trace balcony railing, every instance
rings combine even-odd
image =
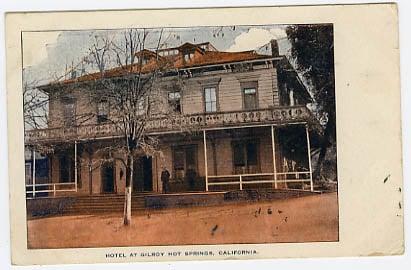
[[[299,122],[305,122],[310,116],[309,110],[303,105],[299,106],[285,107],[280,107],[247,111],[238,111],[195,114],[164,118],[153,118],[148,120],[146,124],[146,131],[151,134],[167,132],[176,132],[190,130],[196,130],[236,126],[242,126],[264,124],[283,124]],[[99,124],[97,125],[86,125],[70,127],[39,129],[27,131],[25,135],[26,144],[41,142],[64,140],[75,140],[99,138],[121,136],[121,131],[113,124]]]

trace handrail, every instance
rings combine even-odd
[[[75,185],[75,182],[66,182],[62,183],[51,183],[35,184],[36,185],[30,184],[26,184],[26,187],[39,186],[45,186],[60,185]]]
[[[58,192],[71,192],[76,191],[75,186],[75,182],[65,182],[63,183],[51,183],[31,184],[26,184],[26,191],[26,195],[31,194],[32,194],[33,198],[34,198],[36,194],[49,193],[53,193],[54,198]],[[62,189],[58,187],[63,187],[71,185],[75,188],[67,189]],[[37,187],[47,187],[48,189],[37,189]],[[53,189],[49,189],[50,185]],[[32,190],[27,190],[27,189],[31,189]],[[31,197],[27,197],[25,198],[29,198]]]
[[[222,175],[218,175],[208,176],[209,181],[207,183],[207,189],[209,185],[210,186],[236,185],[239,185],[240,190],[243,190],[243,185],[251,184],[278,183],[300,183],[302,184],[306,182],[311,182],[310,178],[300,178],[296,175],[307,175],[306,177],[310,175],[309,171],[298,171],[294,172],[279,172],[275,175],[287,175],[296,176],[296,179],[283,179],[263,180],[251,180],[243,179],[249,177],[274,176],[274,173],[268,173],[242,174]],[[222,179],[227,178],[236,179],[232,181],[210,181],[210,179],[218,179],[218,178]],[[304,190],[304,185],[303,188]]]

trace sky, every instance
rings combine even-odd
[[[109,36],[111,39],[120,41],[125,29],[117,29],[115,30],[92,30],[70,31],[25,32],[22,37],[23,51],[23,59],[24,77],[26,81],[38,84],[43,84],[61,78],[65,73],[66,67],[76,66],[85,56],[89,55],[89,50],[95,41],[95,36]],[[269,48],[263,47],[272,39],[279,39],[280,54],[287,54],[290,46],[286,37],[284,25],[269,25],[265,26],[236,26],[214,27],[172,28],[164,28],[161,43],[162,48],[178,46],[186,42],[196,43],[207,42],[211,42],[219,51],[228,51],[232,52],[250,50],[258,50],[259,53],[270,53]],[[151,29],[148,38],[147,47],[155,48],[158,41],[160,29]],[[86,65],[86,72],[92,72],[96,70],[96,66]]]

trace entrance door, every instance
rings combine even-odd
[[[144,156],[144,157],[137,158],[134,162],[133,175],[133,191],[138,192],[144,192],[151,191],[153,190],[152,177],[152,159],[153,158]]]
[[[152,158],[150,157],[143,157],[143,176],[144,174],[143,187],[144,191],[151,191],[153,190],[152,171]]]
[[[112,163],[107,163],[109,164],[104,164],[102,167],[102,192],[105,193],[111,193],[115,192],[115,180],[114,167]]]

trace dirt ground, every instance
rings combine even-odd
[[[110,246],[170,245],[201,244],[254,243],[299,242],[326,241],[338,241],[338,205],[336,192],[299,198],[262,202],[244,203],[220,206],[200,207],[160,210],[146,210],[133,213],[132,224],[126,228],[122,224],[122,216],[118,214],[111,214],[53,217],[30,220],[28,222],[28,248],[35,248],[105,247]]]

